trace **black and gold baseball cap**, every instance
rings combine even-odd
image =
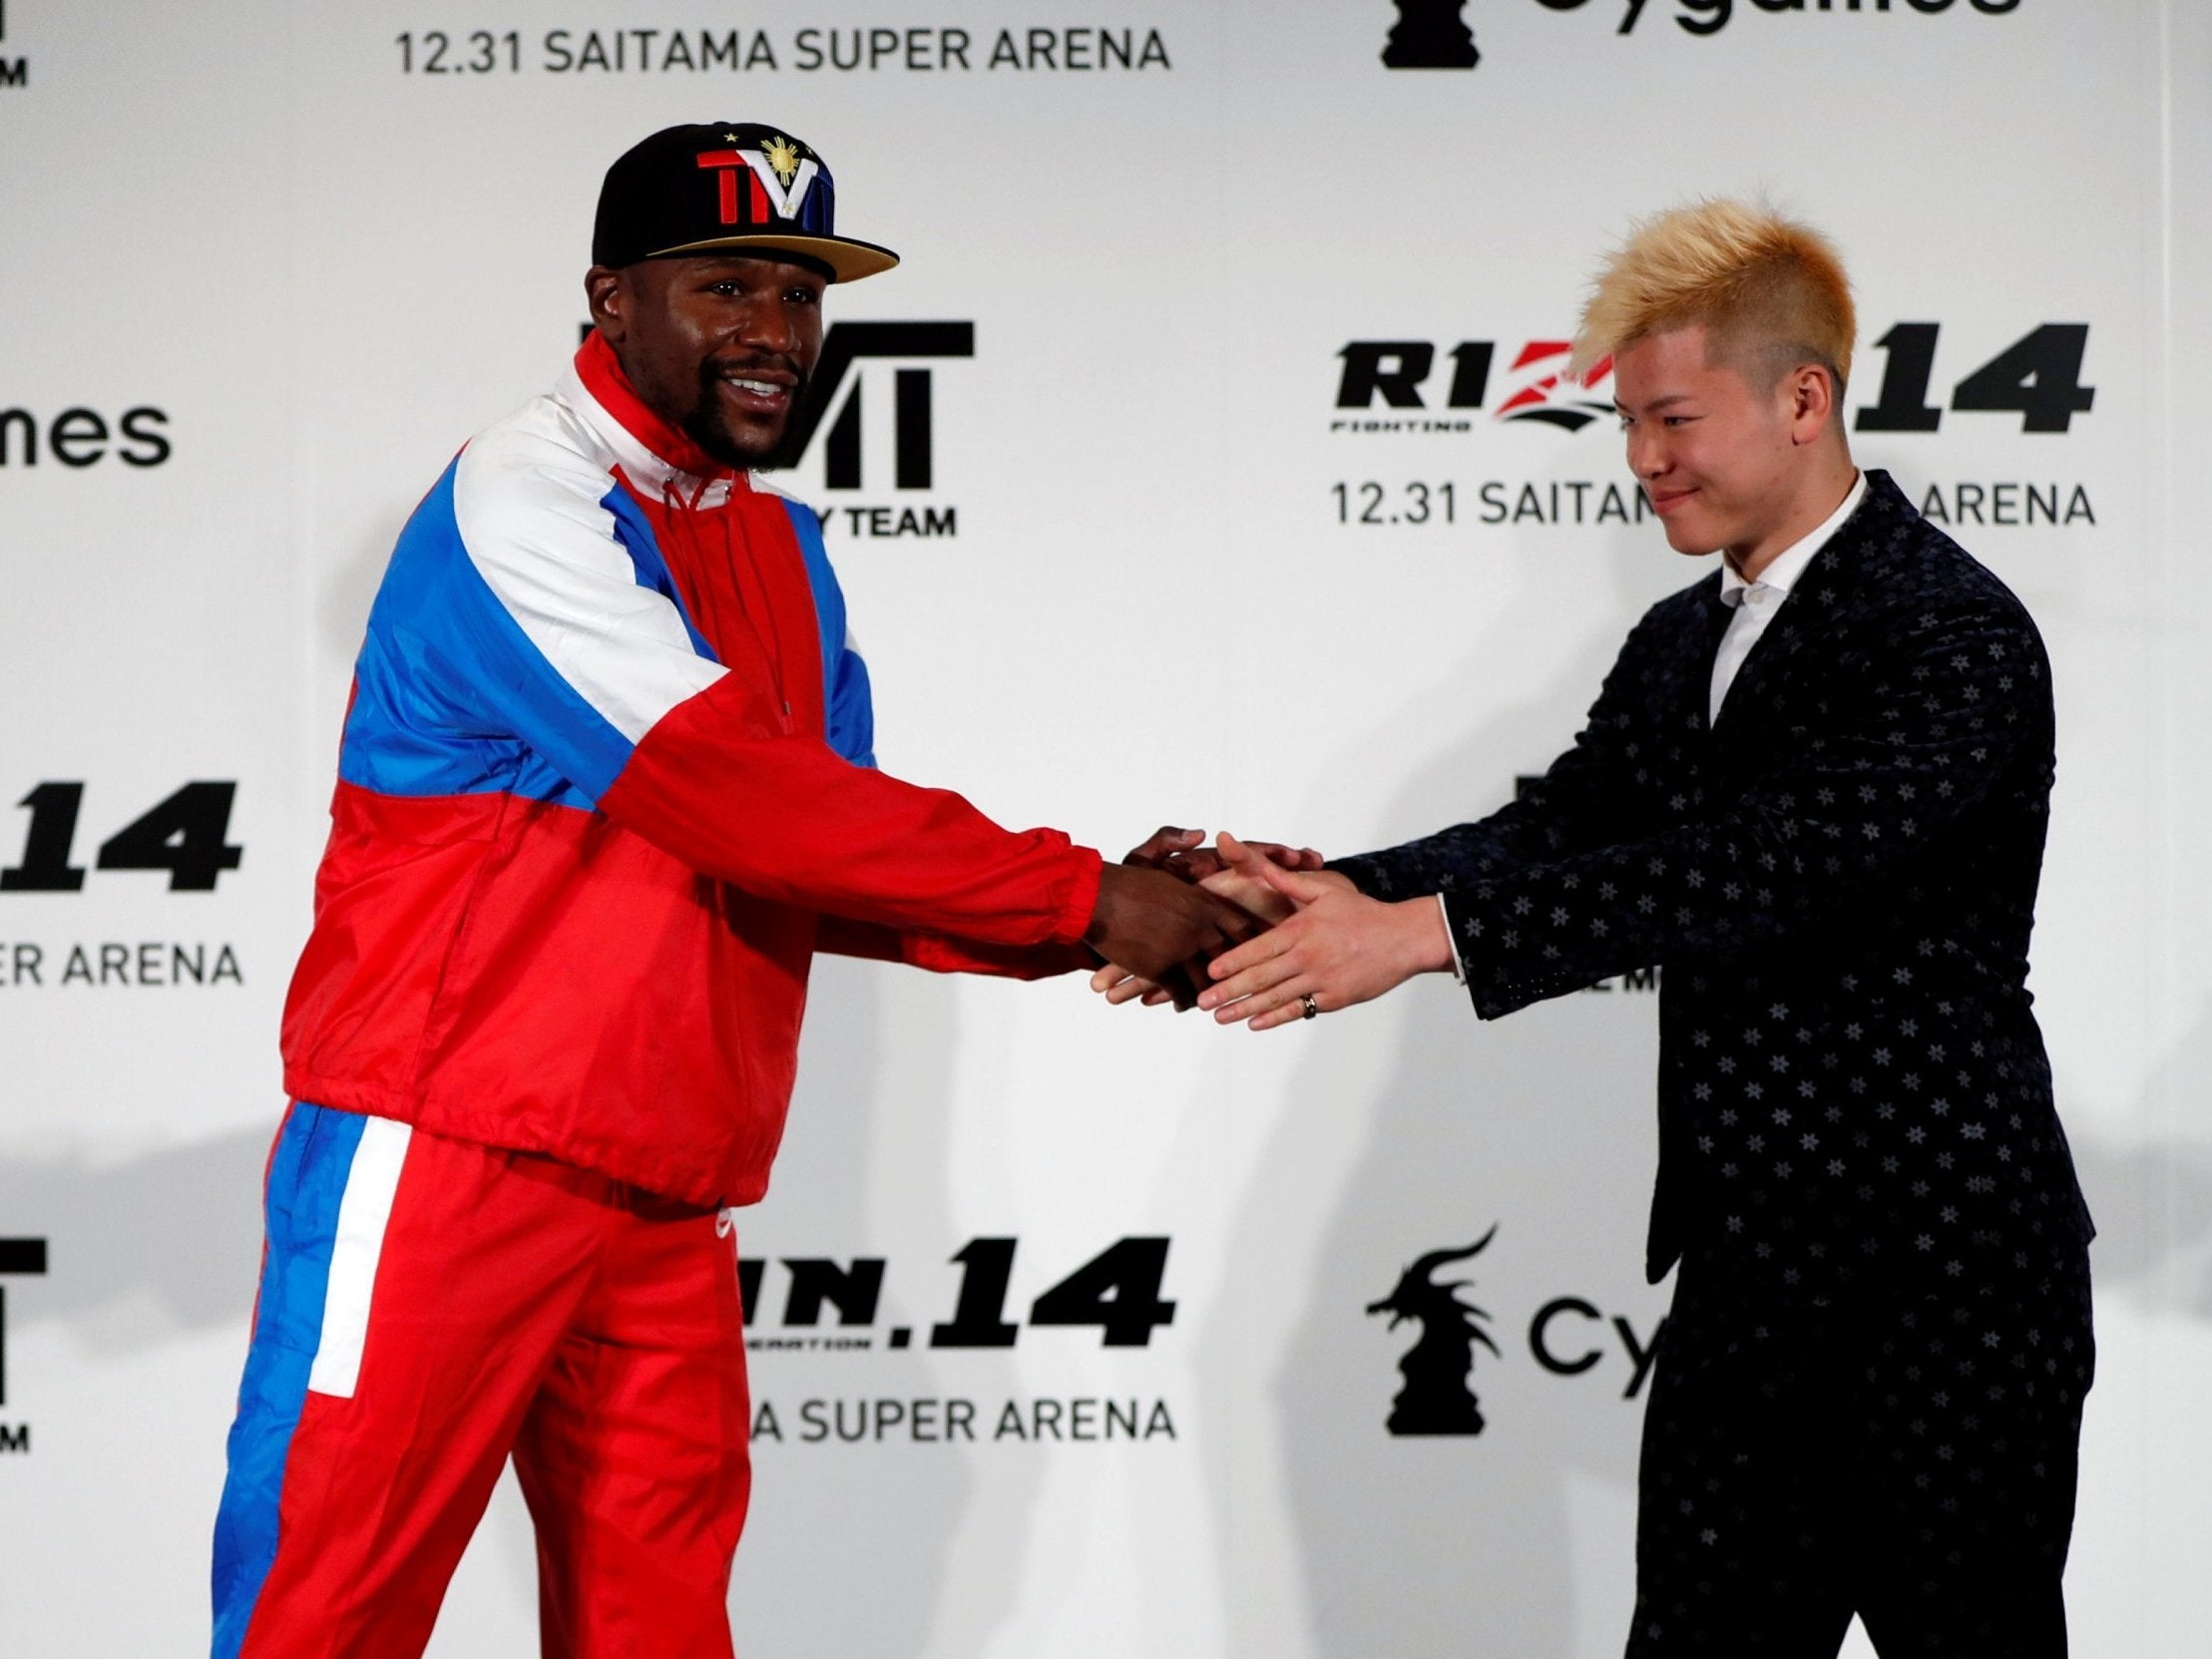
[[[617,268],[647,258],[699,255],[722,250],[785,252],[825,267],[835,281],[847,282],[891,269],[899,256],[881,246],[834,233],[835,187],[827,166],[812,148],[776,128],[747,122],[674,126],[651,135],[615,161],[605,177],[597,207],[592,250],[593,263]]]

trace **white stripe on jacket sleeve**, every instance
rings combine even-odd
[[[629,553],[616,537],[614,514],[601,503],[615,481],[595,459],[577,448],[581,434],[567,429],[573,420],[548,400],[542,400],[474,440],[460,458],[453,488],[457,529],[470,559],[490,590],[552,669],[633,744],[670,709],[718,680],[726,670],[698,654],[673,603],[639,583]]]

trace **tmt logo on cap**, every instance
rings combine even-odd
[[[882,246],[835,234],[835,184],[823,158],[802,142],[777,129],[755,124],[728,123],[667,128],[641,142],[609,168],[600,198],[593,244],[593,263],[618,267],[644,258],[702,255],[724,250],[784,253],[820,265],[837,281],[849,281],[893,267],[898,256]]]

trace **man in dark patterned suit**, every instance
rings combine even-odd
[[[2048,660],[2032,621],[1999,581],[1920,516],[1888,477],[1853,466],[1840,410],[1855,327],[1842,266],[1817,234],[1740,204],[1706,203],[1644,223],[1602,271],[1576,344],[1581,365],[1611,351],[1629,461],[1678,552],[1723,555],[1721,570],[1653,607],[1630,633],[1575,743],[1525,796],[1484,819],[1311,873],[1266,869],[1227,838],[1216,884],[1259,906],[1272,888],[1279,926],[1217,960],[1202,1007],[1263,1029],[1370,999],[1423,970],[1457,972],[1485,1019],[1647,965],[1662,965],[1658,1167],[1647,1271],[1681,1267],[1645,1423],[1631,1655],[1834,1656],[1856,1611],[1884,1659],[2059,1655],[2081,1403],[2093,1370],[2086,1251],[2092,1228],[2077,1188],[2023,979],[2054,764]]]

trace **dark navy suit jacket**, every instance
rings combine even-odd
[[[1727,620],[1716,574],[1652,607],[1628,636],[1574,745],[1521,798],[1485,819],[1335,865],[1377,898],[1443,893],[1476,1010],[1487,1019],[1639,967],[1660,966],[1660,1149],[1646,1266],[1654,1282],[1683,1255],[1790,1293],[1820,1294],[1856,1285],[1939,1287],[2042,1267],[2079,1251],[2092,1232],[2052,1102],[2049,1070],[2024,979],[2054,765],[2049,663],[2033,622],[2005,586],[1918,514],[1885,473],[1872,472],[1863,502],[1796,582],[1708,726],[1710,667]]]

